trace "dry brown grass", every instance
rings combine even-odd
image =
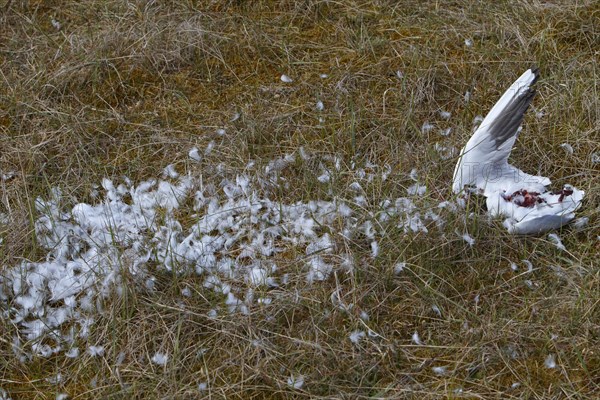
[[[474,2],[306,1],[49,1],[5,0],[0,6],[0,173],[15,172],[15,177],[0,181],[0,210],[9,220],[0,226],[2,266],[12,266],[23,258],[37,260],[44,256],[33,233],[34,199],[59,185],[66,201],[90,201],[89,192],[102,178],[127,176],[136,181],[157,176],[169,162],[211,179],[215,165],[222,162],[232,175],[252,159],[261,164],[303,146],[314,153],[341,155],[344,166],[330,187],[337,197],[349,196],[351,159],[392,165],[391,179],[365,187],[369,203],[404,194],[409,170],[416,168],[428,185],[428,200],[447,199],[454,159],[442,160],[432,146],[437,142],[460,148],[468,138],[474,116],[485,113],[517,75],[535,63],[543,72],[534,105],[545,117],[530,115],[512,158],[526,170],[551,176],[557,186],[567,181],[587,191],[587,200],[580,214],[591,218],[584,231],[566,230],[560,234],[569,252],[560,252],[544,238],[509,238],[498,224],[470,220],[468,230],[478,241],[471,249],[453,231],[465,229],[460,219],[450,220],[443,232],[407,237],[391,227],[375,262],[369,258],[369,242],[358,240],[339,243],[352,248],[360,266],[351,274],[338,273],[322,284],[308,285],[294,257],[280,257],[280,268],[292,275],[292,284],[268,294],[278,301],[252,309],[249,315],[206,316],[223,299],[204,289],[198,277],[161,275],[157,294],[146,294],[131,279],[127,294],[107,303],[87,344],[104,343],[105,356],[70,359],[60,356],[20,364],[10,348],[16,326],[0,319],[0,385],[14,398],[52,398],[66,392],[73,398],[540,398],[592,398],[600,395],[600,298],[598,192],[600,185],[599,165],[591,162],[592,153],[599,151],[599,6],[597,2],[501,2],[483,7]],[[298,161],[286,173],[292,189],[274,192],[287,201],[328,197],[307,163]],[[188,163],[187,152],[193,146],[204,147],[215,139],[216,150],[198,166]],[[454,129],[449,138],[420,131],[425,121]],[[351,331],[368,328],[378,335],[354,344],[348,338]],[[170,353],[167,367],[160,367],[149,360],[157,350]],[[289,376],[304,375],[305,385],[296,390],[286,383]],[[355,307],[347,312],[332,302],[332,294]],[[405,261],[409,267],[399,276],[392,273],[395,262]],[[543,366],[548,354],[556,354],[557,369]],[[559,143],[572,143],[575,155],[568,158]],[[521,259],[529,259],[536,269],[528,275]],[[64,378],[58,386],[46,380],[60,372]],[[181,298],[179,290],[191,286],[192,298]],[[440,109],[453,113],[449,122],[438,117]],[[278,80],[283,72],[295,79],[291,85]],[[413,332],[419,332],[423,346],[411,342]],[[324,112],[314,110],[317,99],[325,103]],[[509,269],[511,260],[521,267],[517,274]],[[444,366],[446,372],[438,376],[431,368]],[[214,135],[217,128],[228,130],[223,138]],[[465,91],[473,93],[469,104],[463,101]],[[197,391],[200,382],[208,382],[207,391]],[[368,322],[360,319],[360,310],[369,313]],[[560,276],[549,265],[560,266]]]

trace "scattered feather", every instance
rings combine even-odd
[[[377,257],[379,254],[379,245],[377,241],[372,241],[371,244],[371,255],[373,259]]]
[[[455,157],[456,153],[456,149],[453,147],[449,147],[438,144],[440,143],[435,143],[434,145],[434,149],[439,153],[441,158],[445,160]]]
[[[324,171],[321,175],[317,177],[317,180],[322,183],[326,183],[330,182],[331,178],[331,172],[327,170],[324,170]]]
[[[410,195],[414,195],[421,196],[425,194],[426,192],[427,187],[425,185],[413,184],[407,188],[407,193]]]
[[[65,356],[68,358],[77,358],[79,355],[79,348],[77,347],[71,347],[65,354]]]
[[[0,181],[5,182],[10,180],[17,176],[17,173],[13,171],[11,171],[4,174],[0,174]]]
[[[371,338],[379,338],[382,336],[380,335],[374,331],[370,329],[368,329],[367,334],[368,337]]]
[[[369,316],[367,312],[363,310],[363,311],[360,312],[360,316],[361,320],[366,321],[364,322],[369,321]]]
[[[93,357],[97,357],[98,356],[100,357],[104,355],[105,351],[104,347],[102,346],[89,346],[87,350],[88,354]]]
[[[475,243],[475,239],[467,233],[465,231],[465,233],[461,235],[462,239],[466,242],[467,242],[470,247],[474,247],[473,246]]]
[[[153,277],[149,277],[151,278],[146,279],[145,283],[145,287],[149,290],[151,291],[155,289],[155,278]]]
[[[445,129],[444,129],[439,132],[441,136],[449,136],[451,134],[452,130],[452,128],[450,127]]]
[[[415,331],[412,336],[412,341],[417,345],[421,345],[423,344],[418,333],[418,332]]]
[[[465,103],[469,103],[471,98],[471,93],[470,91],[466,91],[463,98]]]
[[[52,17],[51,22],[52,26],[57,30],[60,30],[61,28],[61,23],[55,19],[53,18]]]
[[[280,78],[281,81],[285,83],[292,83],[293,81],[294,80],[287,75],[286,74],[282,74]]]
[[[447,111],[441,110],[439,112],[440,117],[447,120],[450,119],[451,115],[451,113]]]
[[[356,192],[362,192],[363,190],[361,185],[360,187],[360,183],[356,182],[352,182],[348,187]]]
[[[275,275],[274,257],[294,246],[300,255],[297,260],[306,263],[305,280],[311,283],[325,280],[335,271],[351,271],[354,267],[354,255],[349,253],[343,262],[333,262],[336,243],[333,237],[366,234],[374,257],[381,256],[379,226],[387,217],[407,233],[427,231],[423,221],[433,219],[408,198],[386,199],[379,205],[383,212],[374,213],[368,220],[356,217],[353,209],[339,199],[288,203],[275,201],[261,194],[279,182],[280,172],[296,160],[292,153],[268,163],[264,169],[255,168],[252,177],[240,174],[234,178],[223,173],[221,182],[211,183],[176,173],[173,166],[165,168],[166,179],[153,179],[135,185],[127,179],[120,185],[107,178],[102,181],[103,196],[92,204],[80,203],[65,209],[60,191],[53,189],[48,199],[38,198],[35,203],[39,216],[34,225],[37,241],[47,254],[38,262],[24,261],[16,266],[4,268],[0,281],[0,301],[4,306],[10,292],[13,320],[35,356],[49,357],[64,350],[67,358],[79,357],[75,342],[89,337],[95,323],[95,315],[104,313],[101,298],[125,292],[117,266],[126,266],[132,277],[151,294],[162,289],[146,265],[150,264],[161,274],[197,273],[202,289],[216,293],[224,299],[207,312],[208,318],[217,318],[226,313],[248,314],[256,304],[266,305],[277,302],[278,296],[261,297],[256,286],[273,287],[287,285],[291,280],[288,274]],[[360,174],[365,181],[380,174],[379,166],[365,163]],[[92,357],[104,356],[103,346],[90,346],[86,351]],[[193,214],[179,213],[179,208],[189,204],[193,209]],[[394,273],[399,274],[406,268],[405,262],[394,265]],[[366,197],[357,198],[357,205],[369,206]],[[163,358],[157,352],[151,362],[159,364]],[[193,292],[186,286],[180,293],[186,297]],[[357,181],[352,189],[364,193]],[[328,162],[337,165],[340,159],[331,158]],[[340,305],[347,311],[354,305]],[[414,192],[424,194],[425,186]],[[196,148],[189,156],[199,155]],[[410,174],[416,181],[416,169]],[[185,220],[178,220],[180,214],[185,214]],[[369,317],[361,312],[362,319]],[[368,335],[377,336],[372,330]]]
[[[288,386],[289,386],[295,389],[300,389],[303,387],[304,383],[304,376],[301,375],[296,377],[292,375],[288,378],[287,382]]]
[[[544,362],[545,367],[549,369],[557,368],[556,367],[557,365],[555,359],[555,355],[553,354],[549,354],[546,358]]]
[[[531,280],[528,279],[524,281],[524,282],[529,289],[534,290],[536,289],[536,284]]]
[[[199,153],[199,151],[197,147],[193,147],[189,152],[188,154],[189,158],[195,161],[199,162],[202,160],[202,156]]]
[[[390,174],[391,174],[392,170],[391,166],[389,164],[385,164],[381,175],[382,181],[386,181]]]
[[[521,261],[527,266],[527,273],[531,273],[533,270],[533,265],[529,260],[525,259]]]
[[[418,169],[414,168],[410,171],[409,176],[409,178],[414,181],[417,182],[418,180],[418,175],[417,170]]]
[[[365,337],[366,337],[366,333],[364,331],[360,330],[355,330],[350,334],[349,338],[352,343],[356,344],[360,343],[358,342]]]
[[[215,146],[215,142],[214,141],[210,141],[212,142],[209,142],[204,152],[205,155],[209,155],[211,153]]]
[[[421,132],[425,134],[430,132],[433,130],[434,126],[435,125],[433,125],[426,121],[426,122],[423,123],[421,130]]]
[[[249,280],[252,286],[259,286],[266,285],[268,281],[268,274],[267,270],[259,266],[255,266],[250,270],[249,275]]]
[[[156,352],[152,358],[152,362],[158,365],[162,366],[166,365],[166,364],[168,360],[168,355],[164,353]]]
[[[179,177],[179,175],[175,169],[174,165],[172,164],[170,164],[165,167],[163,171],[163,176],[168,177],[174,179],[178,177]]]
[[[355,201],[356,205],[365,207],[368,206],[367,200],[366,200],[365,196],[363,196],[362,195],[354,198],[354,203]]]
[[[118,366],[122,364],[125,359],[126,355],[125,352],[120,352],[117,356],[116,360],[115,361],[115,366]]]
[[[548,237],[549,241],[555,245],[559,250],[563,251],[567,250],[566,249],[561,240],[559,236],[555,233],[552,233],[548,235]]]
[[[589,218],[587,217],[578,217],[580,218],[576,218],[571,225],[574,229],[579,230],[581,230],[587,226],[589,222]]]
[[[61,373],[59,372],[57,375],[46,378],[46,381],[51,384],[55,385],[59,383],[63,380],[63,377]]]
[[[394,267],[394,274],[399,275],[406,267],[406,263],[404,262],[398,262]]]
[[[572,155],[574,152],[572,145],[571,145],[567,143],[563,143],[559,146],[562,148],[563,148],[568,155]]]

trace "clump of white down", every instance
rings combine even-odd
[[[118,295],[124,290],[123,276],[133,276],[140,286],[151,289],[154,278],[147,268],[150,264],[177,274],[197,274],[203,277],[203,288],[222,293],[227,311],[245,313],[255,304],[263,304],[265,299],[253,297],[252,290],[258,286],[276,287],[287,283],[287,274],[278,273],[275,255],[292,246],[300,250],[296,252],[305,265],[305,279],[310,283],[327,279],[333,270],[353,268],[353,256],[336,247],[336,242],[360,233],[375,243],[384,233],[383,222],[393,223],[406,233],[427,232],[426,220],[440,225],[444,223],[432,209],[422,215],[410,197],[383,201],[366,220],[342,200],[298,202],[289,204],[269,200],[266,187],[273,184],[274,176],[294,160],[293,154],[268,164],[261,176],[238,175],[234,180],[223,179],[219,188],[202,187],[200,180],[187,176],[179,176],[172,167],[165,169],[165,180],[151,180],[135,185],[128,180],[116,186],[110,179],[103,179],[104,199],[96,204],[79,203],[67,211],[61,204],[61,192],[56,188],[48,200],[37,199],[36,206],[40,216],[34,224],[39,244],[48,252],[43,262],[24,261],[16,266],[0,270],[0,312],[20,328],[24,339],[32,346],[30,353],[15,335],[13,347],[24,362],[34,356],[48,356],[61,352],[70,357],[75,339],[87,337],[97,315],[102,312],[102,298]],[[195,223],[185,230],[175,213],[184,203],[193,208]],[[357,181],[373,179],[362,171]],[[380,174],[387,178],[390,168],[384,168]],[[234,288],[224,280],[242,283]],[[332,257],[334,251],[343,257]]]

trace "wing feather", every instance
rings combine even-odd
[[[517,138],[525,114],[535,95],[535,91],[531,87],[539,77],[538,69],[529,69],[516,80],[492,108],[460,153],[459,160],[456,166],[453,179],[453,191],[457,193],[461,191],[465,185],[475,185],[484,190],[488,182],[486,177],[482,175],[487,165],[493,164],[495,169],[509,175],[521,173],[521,171],[509,165],[508,160],[513,146]],[[543,177],[534,180],[548,184],[549,180]],[[523,176],[532,177],[531,175],[523,174]]]

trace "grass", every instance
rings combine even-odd
[[[598,2],[500,2],[483,7],[464,0],[440,2],[314,1],[132,2],[88,0],[78,1],[5,1],[0,6],[0,172],[15,175],[0,181],[0,210],[7,219],[0,226],[2,268],[45,258],[34,233],[35,197],[49,197],[51,187],[61,187],[66,205],[79,201],[93,202],[89,192],[105,178],[140,180],[157,177],[168,163],[218,184],[218,164],[233,178],[251,159],[261,165],[303,147],[315,156],[309,160],[298,159],[282,173],[289,185],[272,191],[273,200],[354,199],[352,162],[392,166],[388,180],[376,179],[363,186],[367,203],[357,215],[367,220],[381,200],[405,195],[413,167],[428,188],[423,203],[451,199],[450,182],[456,158],[443,159],[434,148],[435,143],[460,149],[469,137],[474,116],[485,114],[510,83],[533,63],[542,71],[537,95],[511,159],[524,170],[550,176],[557,187],[568,182],[586,191],[585,205],[578,214],[591,218],[586,228],[559,232],[568,251],[561,252],[544,237],[517,238],[507,235],[499,222],[448,215],[445,228],[408,236],[392,225],[385,227],[378,258],[372,259],[368,238],[335,238],[337,247],[351,250],[357,267],[349,274],[340,269],[327,280],[310,286],[292,248],[277,259],[280,270],[291,274],[288,286],[267,293],[278,301],[252,308],[248,315],[220,313],[216,319],[206,314],[223,303],[222,297],[204,288],[198,275],[173,276],[157,269],[157,291],[150,295],[134,277],[124,274],[126,293],[109,298],[82,348],[99,343],[106,347],[104,356],[69,359],[61,355],[20,363],[10,344],[19,329],[4,316],[0,320],[0,386],[15,398],[52,398],[64,392],[75,398],[592,398],[600,395],[600,298],[598,192],[600,173],[591,155],[599,150]],[[338,155],[342,166],[327,186],[317,181],[318,165],[329,155]],[[186,156],[192,146],[204,149],[213,140],[216,148],[198,166]],[[370,329],[376,334],[355,344],[348,339],[351,332]],[[170,354],[165,367],[150,361],[156,351]],[[304,376],[305,384],[297,390],[287,383],[290,377]],[[477,241],[471,248],[455,232],[469,232]],[[543,362],[553,353],[558,367],[548,369]],[[571,143],[575,153],[568,157],[560,143]],[[425,121],[436,125],[430,133],[420,131]],[[406,261],[405,271],[395,275],[394,265]],[[445,139],[437,132],[450,126],[453,132]],[[291,76],[293,84],[280,82],[281,73]],[[179,295],[184,286],[192,289],[190,298]],[[439,116],[441,109],[453,113],[448,121]],[[64,378],[57,384],[47,379],[60,373]],[[531,261],[535,269],[528,274],[524,259]],[[418,331],[422,346],[410,340]],[[325,104],[322,112],[314,106],[319,99]]]

